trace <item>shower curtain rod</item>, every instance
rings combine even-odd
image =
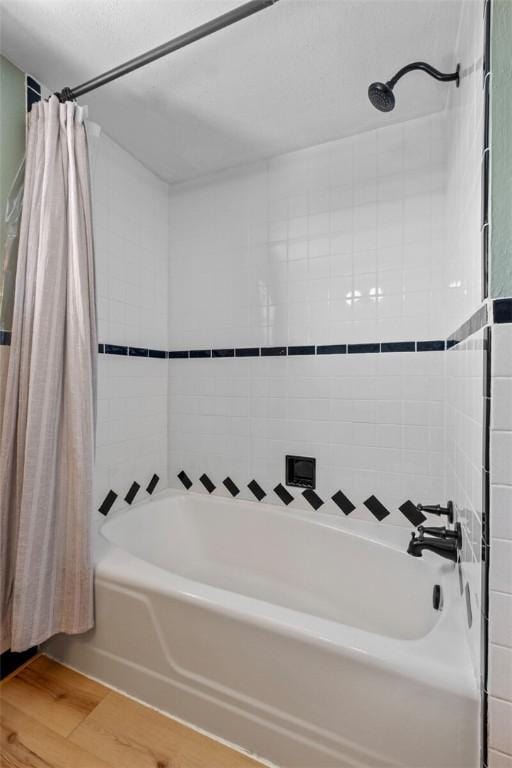
[[[278,2],[278,0],[250,0],[250,1],[227,12],[199,26],[112,69],[73,88],[65,87],[61,92],[56,94],[62,102],[73,100],[82,95],[98,88],[154,61],[213,33],[237,22]]]

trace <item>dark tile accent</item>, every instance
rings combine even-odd
[[[140,488],[140,485],[136,482],[134,481],[130,487],[125,497],[125,501],[130,505],[133,501]]]
[[[260,352],[259,347],[253,348],[239,348],[235,349],[235,353],[236,357],[255,357],[259,356]]]
[[[416,348],[418,352],[423,351],[443,351],[445,348],[445,340],[433,340],[431,341],[417,341]]]
[[[0,656],[0,680],[4,679],[28,661],[38,653],[38,646],[34,646],[24,651],[16,652],[8,650],[3,652]]]
[[[130,347],[128,349],[128,356],[143,357],[148,357],[148,348]]]
[[[347,344],[331,344],[329,345],[318,345],[316,349],[317,354],[321,355],[328,354],[346,354],[347,350]]]
[[[490,151],[489,149],[485,149],[482,156],[481,181],[482,188],[481,195],[482,200],[481,201],[482,208],[481,213],[481,222],[482,226],[488,223],[489,181],[489,155]]]
[[[423,523],[427,519],[425,515],[421,512],[411,500],[407,500],[398,508],[402,513],[409,521],[412,525],[417,526]]]
[[[0,345],[10,345],[11,341],[11,332],[9,331],[0,331]]]
[[[301,346],[288,346],[287,351],[289,355],[315,355],[315,345],[303,345]]]
[[[234,357],[234,349],[215,349],[213,350],[212,351],[212,356],[215,357],[219,358]]]
[[[211,350],[190,350],[189,353],[189,357],[192,358],[210,358],[211,356]]]
[[[472,617],[471,598],[469,585],[466,581],[465,590],[465,594],[467,614],[468,626],[470,629],[473,621]]]
[[[160,479],[158,475],[154,473],[146,489],[147,492],[151,495],[153,492]]]
[[[104,354],[104,347],[105,345],[100,343],[99,345],[98,343],[98,353],[102,354],[103,352]]]
[[[486,305],[482,305],[477,311],[454,332],[448,338],[446,344],[447,348],[451,348],[457,344],[463,341],[470,336],[482,329],[487,324],[487,309]]]
[[[151,358],[167,359],[167,352],[163,350],[151,349],[148,350],[148,356]]]
[[[458,564],[458,569],[459,585],[460,595],[462,596],[464,589],[463,579],[461,563],[460,564],[460,560]]]
[[[512,298],[503,298],[493,300],[493,311],[494,323],[500,324],[507,323],[512,323]]]
[[[177,476],[178,478],[187,490],[188,490],[192,487],[193,483],[192,482],[184,470],[181,470],[178,474]]]
[[[381,352],[415,352],[415,341],[407,341],[405,342],[387,342],[381,343]]]
[[[377,499],[375,495],[373,495],[363,502],[363,503],[378,520],[381,521],[390,514],[390,513],[382,503]]]
[[[280,482],[273,490],[282,502],[286,505],[290,504],[294,498],[284,486]]]
[[[334,502],[341,510],[346,515],[350,514],[356,507],[344,493],[340,490],[339,490],[331,497]]]
[[[254,478],[247,486],[249,489],[257,499],[259,502],[267,495],[266,493],[257,482]]]
[[[171,359],[185,359],[189,357],[189,352],[186,350],[179,350],[177,351],[169,351],[168,354],[168,358]]]
[[[112,490],[110,490],[107,495],[98,509],[99,512],[104,515],[107,515],[117,497],[119,495]]]
[[[104,344],[104,351],[106,354],[121,355],[128,355],[128,347],[123,345]]]
[[[285,356],[287,353],[287,347],[262,347],[260,351],[261,351],[261,356]]]
[[[313,489],[307,489],[302,492],[303,496],[314,509],[317,510],[324,504],[324,502]]]
[[[233,497],[237,496],[240,492],[240,490],[234,482],[230,477],[226,477],[223,482],[224,485],[229,492]]]
[[[204,472],[199,479],[202,484],[205,488],[210,494],[214,491],[216,487],[210,479]]]
[[[380,353],[380,343],[366,343],[364,344],[348,344],[348,354],[373,353]]]
[[[41,84],[29,75],[27,75],[26,78],[26,84],[28,88],[30,88],[36,92],[36,93],[41,94]]]
[[[489,224],[482,226],[481,233],[481,247],[482,269],[481,268],[482,276],[482,301],[488,298],[489,270],[488,266],[489,262]]]

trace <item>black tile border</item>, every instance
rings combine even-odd
[[[345,515],[348,515],[357,508],[348,497],[339,489],[331,498],[334,502]]]
[[[254,479],[249,482],[247,486],[256,498],[259,502],[267,495],[266,493],[255,479]]]
[[[366,499],[363,503],[377,519],[379,522],[386,518],[386,517],[390,515],[389,511],[375,495],[371,495],[368,499]]]
[[[493,318],[494,324],[499,324],[512,323],[512,298],[501,298],[493,300]]]
[[[192,482],[184,470],[181,470],[177,475],[178,478],[187,490],[188,490],[192,487],[193,483]]]
[[[200,477],[199,479],[202,484],[204,487],[208,492],[210,494],[217,488],[206,473],[203,473]]]
[[[399,506],[399,509],[409,522],[416,527],[424,522],[427,518],[417,507],[411,500],[406,500],[403,504]]]
[[[11,341],[11,331],[1,330],[0,333],[0,346],[6,345],[4,346],[6,346],[10,345]]]
[[[312,489],[307,489],[302,491],[302,495],[308,502],[313,508],[316,512],[324,503],[323,499]]]
[[[102,354],[165,359],[226,359],[257,357],[310,356],[358,354],[368,354],[426,352],[437,352],[451,349],[490,323],[499,324],[512,323],[512,297],[495,298],[492,302],[482,304],[461,326],[446,339],[420,340],[318,345],[301,345],[285,346],[176,350],[167,351],[156,349],[106,343],[98,343],[98,352]],[[11,341],[11,331],[0,331],[0,345],[8,345]]]

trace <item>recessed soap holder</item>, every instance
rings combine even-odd
[[[311,457],[286,455],[286,485],[295,487],[315,489],[316,485],[316,459]]]

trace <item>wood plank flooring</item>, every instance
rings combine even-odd
[[[4,768],[262,768],[261,764],[173,720],[43,656],[39,656],[0,685],[0,765]]]

